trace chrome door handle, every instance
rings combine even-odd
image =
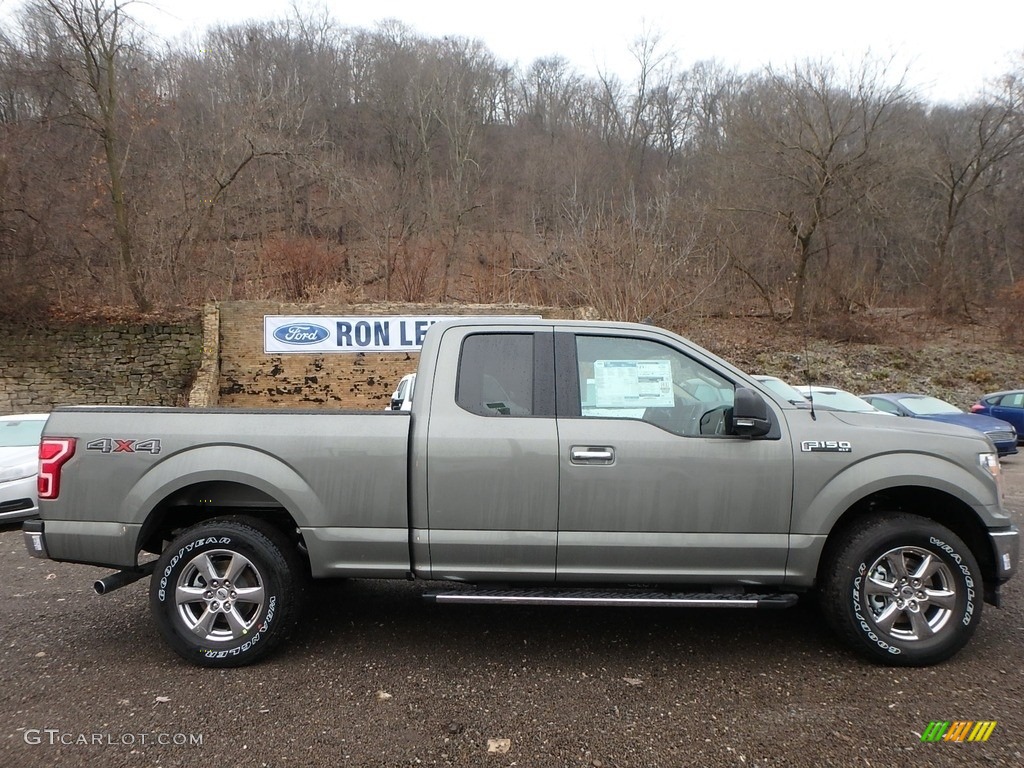
[[[614,459],[614,450],[610,447],[592,447],[574,446],[571,450],[570,455],[572,463],[585,464],[611,464]]]

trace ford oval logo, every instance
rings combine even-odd
[[[297,323],[279,326],[273,333],[273,337],[284,344],[299,345],[309,345],[318,343],[327,339],[330,333],[327,329],[319,325],[304,323]]]

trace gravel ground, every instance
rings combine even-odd
[[[223,671],[188,667],[162,645],[147,609],[145,581],[100,598],[90,588],[100,569],[29,559],[18,527],[0,529],[0,698],[6,726],[0,729],[0,766],[405,766],[745,766],[1024,765],[1024,582],[1020,577],[1006,588],[1004,609],[986,608],[983,623],[969,646],[953,660],[934,668],[903,670],[873,666],[851,655],[827,632],[811,606],[776,612],[644,609],[566,609],[432,606],[421,601],[422,584],[354,581],[315,587],[310,610],[289,647],[259,666]],[[922,744],[919,735],[931,720],[998,720],[989,742]],[[1005,461],[1007,506],[1024,512],[1024,456]]]

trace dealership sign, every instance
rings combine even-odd
[[[427,330],[433,323],[449,318],[442,316],[360,317],[300,316],[268,316],[264,316],[264,350],[268,353],[383,352],[415,351],[420,349]]]

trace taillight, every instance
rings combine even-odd
[[[980,403],[976,403],[971,406],[970,411],[972,413],[977,413],[984,410],[985,406]]]
[[[74,455],[76,442],[75,438],[53,438],[47,437],[42,439],[39,449],[39,471],[37,481],[38,495],[40,499],[56,499],[60,489],[60,471],[62,466]]]

